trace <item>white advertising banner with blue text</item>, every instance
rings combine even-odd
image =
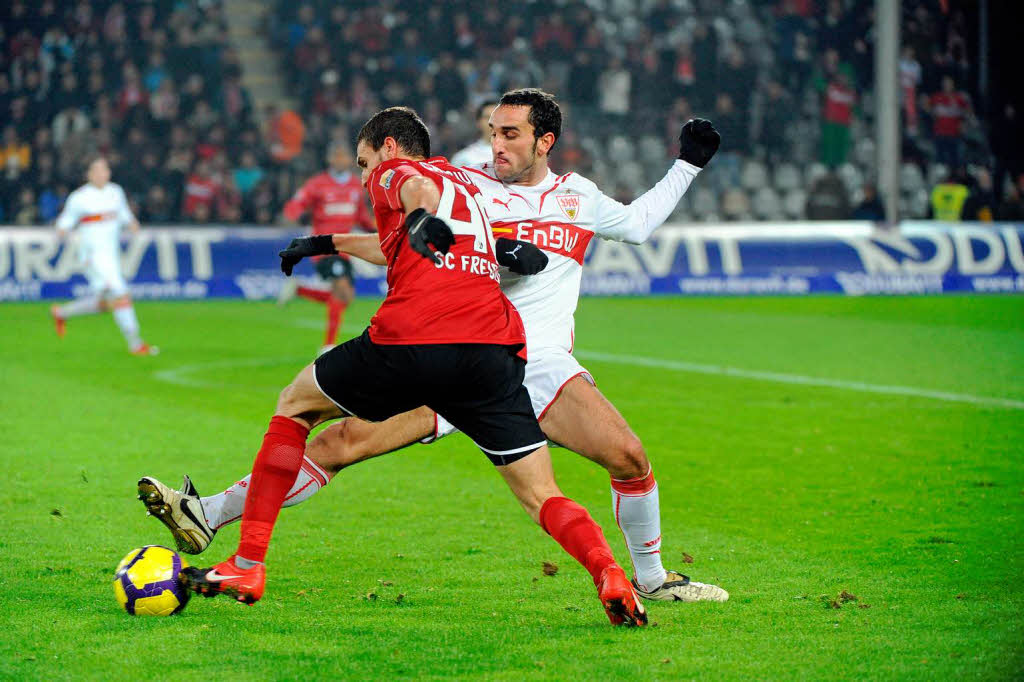
[[[818,293],[857,295],[884,294],[933,294],[951,292],[1024,292],[1024,224],[1005,224],[906,222],[897,230],[881,230],[870,223],[840,222],[832,223],[760,223],[662,226],[647,244],[636,246],[594,239],[586,255],[582,286],[584,295],[796,295]],[[293,230],[217,227],[147,228],[122,244],[122,264],[136,299],[191,299],[217,297],[260,299],[275,296],[283,280],[276,253],[299,233]],[[86,285],[71,242],[61,244],[52,228],[0,228],[0,300],[62,299],[83,293]],[[358,291],[366,296],[385,294],[384,269],[354,260]],[[312,267],[304,262],[297,272],[312,279]]]

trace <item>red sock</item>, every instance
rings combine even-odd
[[[591,574],[596,585],[599,582],[602,570],[617,563],[600,527],[583,507],[568,498],[562,497],[551,497],[543,505],[540,512],[540,522],[543,529],[548,533]]]
[[[311,288],[303,286],[299,286],[296,290],[296,294],[301,297],[305,298],[309,300],[323,303],[327,303],[331,297],[330,291]]]
[[[336,298],[332,297],[327,301],[328,309],[328,319],[324,345],[334,344],[336,341],[338,330],[348,304]]]
[[[271,421],[254,464],[242,517],[240,539],[237,554],[246,559],[259,562],[264,561],[275,521],[288,492],[295,482],[303,461],[303,455],[309,429],[286,417],[274,416]]]

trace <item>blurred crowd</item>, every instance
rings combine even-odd
[[[555,151],[553,168],[579,170],[621,200],[630,200],[660,178],[675,153],[680,124],[697,115],[712,119],[723,135],[723,144],[704,181],[687,194],[674,218],[684,220],[882,217],[874,173],[874,0],[511,0],[502,4],[449,0],[271,0],[262,27],[277,53],[297,108],[260,110],[266,126],[258,128],[234,50],[227,44],[222,0],[83,0],[67,2],[12,0],[1,10],[0,104],[4,111],[2,221],[27,223],[51,220],[64,194],[80,180],[76,162],[89,146],[107,151],[142,220],[274,224],[293,189],[323,163],[323,150],[332,139],[349,140],[367,117],[382,106],[405,104],[415,107],[431,127],[436,152],[449,155],[476,140],[475,108],[510,87],[537,86],[558,94],[567,118]],[[991,192],[991,217],[1013,214],[1020,188],[992,150],[978,111],[972,31],[956,1],[908,0],[902,3],[903,52],[900,63],[904,132],[901,206],[905,218],[935,214],[935,188],[950,181],[964,182],[975,196]]]
[[[7,223],[34,224],[52,221],[69,191],[84,181],[83,160],[95,150],[108,155],[116,181],[123,185],[140,218],[149,222],[207,221],[240,222],[255,218],[255,212],[245,202],[242,183],[219,182],[247,161],[243,149],[261,147],[258,128],[253,127],[249,97],[242,84],[237,57],[226,42],[226,23],[221,3],[207,0],[157,0],[122,2],[111,0],[9,0],[0,9],[0,110],[4,111],[0,147],[0,219]]]

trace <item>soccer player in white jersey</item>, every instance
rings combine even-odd
[[[100,155],[90,161],[87,168],[87,182],[69,195],[56,222],[57,233],[63,242],[74,232],[78,260],[88,281],[89,291],[87,295],[60,306],[52,306],[51,311],[58,336],[64,337],[66,330],[66,322],[69,318],[111,310],[116,323],[126,341],[131,352],[136,355],[151,355],[157,352],[156,347],[150,346],[141,339],[139,325],[122,271],[119,239],[122,227],[126,227],[133,233],[138,231],[139,225],[128,204],[124,191],[118,184],[110,182],[111,172],[107,160]]]
[[[646,599],[672,601],[726,601],[729,593],[717,586],[694,581],[662,566],[658,488],[644,447],[620,413],[596,388],[592,375],[572,357],[574,313],[579,295],[584,251],[593,237],[641,244],[666,220],[692,181],[717,150],[720,137],[708,120],[689,121],[681,130],[679,159],[652,189],[627,206],[607,197],[590,181],[574,173],[557,175],[548,168],[548,155],[561,131],[561,111],[552,96],[539,90],[525,89],[507,92],[489,118],[492,137],[493,162],[468,171],[480,189],[494,234],[534,243],[549,257],[547,267],[541,273],[525,277],[502,273],[502,288],[522,316],[526,331],[528,355],[525,381],[542,429],[549,439],[602,465],[610,473],[613,513],[626,541],[635,572],[634,587]],[[324,431],[307,446],[303,467],[285,504],[294,505],[314,494],[338,471],[354,463],[421,441],[428,442],[455,431],[451,425],[426,407],[374,424],[348,418]],[[181,493],[147,477],[139,482],[147,491],[158,490],[161,498],[148,507],[170,528],[183,552],[202,552],[218,528],[240,516],[248,484],[244,478],[220,494],[200,499],[187,476]],[[334,248],[380,264],[380,248],[364,235],[335,235]]]
[[[481,136],[471,144],[454,154],[451,160],[452,166],[474,166],[490,162],[492,158],[491,141],[491,134],[489,124],[490,114],[497,104],[497,99],[485,99],[477,108],[476,124]]]

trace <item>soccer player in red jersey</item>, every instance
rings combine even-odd
[[[187,568],[180,574],[187,587],[206,596],[225,594],[250,605],[262,597],[265,579],[264,561],[276,517],[303,464],[305,444],[311,427],[347,414],[379,422],[424,405],[445,416],[489,457],[529,515],[590,573],[612,624],[644,625],[647,613],[598,526],[585,509],[562,494],[555,481],[548,449],[523,383],[526,339],[521,318],[498,286],[498,264],[520,263],[520,256],[537,248],[511,239],[497,246],[475,187],[464,172],[440,157],[429,158],[430,140],[426,126],[410,108],[392,107],[373,116],[358,134],[357,159],[374,207],[381,251],[387,263],[388,294],[364,334],[329,351],[303,370],[283,392],[255,462],[241,521],[241,539],[235,555],[209,569]],[[286,275],[301,257],[334,252],[333,239],[325,235],[296,240],[281,255]],[[144,477],[140,482],[140,494],[160,496]]]
[[[358,227],[373,232],[373,220],[363,196],[363,188],[359,178],[353,171],[354,166],[350,149],[342,142],[332,142],[327,151],[328,169],[308,180],[285,205],[283,213],[287,219],[298,222],[306,213],[312,216],[313,235],[349,233]],[[286,280],[278,300],[282,305],[296,295],[327,305],[327,323],[324,341],[324,351],[335,344],[338,331],[347,307],[355,297],[352,267],[347,253],[316,257],[314,266],[318,274],[329,286],[328,290],[298,285],[296,280]]]

